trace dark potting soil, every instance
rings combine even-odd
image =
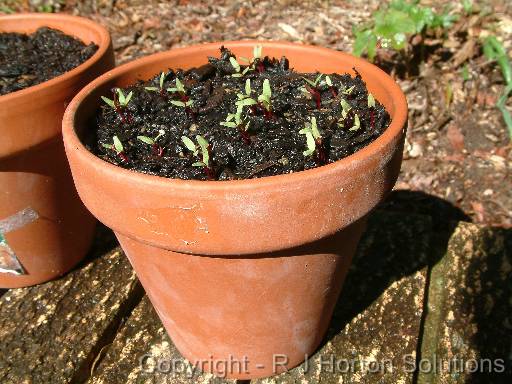
[[[0,33],[0,96],[29,87],[51,79],[73,69],[87,60],[97,51],[98,46],[92,43],[88,45],[57,30],[44,27],[29,35],[17,33]]]
[[[351,154],[369,144],[389,126],[390,118],[384,107],[369,94],[360,75],[338,74],[298,73],[290,69],[288,59],[258,58],[258,53],[250,60],[237,59],[229,50],[222,48],[220,58],[209,58],[209,64],[185,71],[179,70],[156,75],[153,79],[121,89],[113,89],[108,98],[104,97],[96,117],[97,131],[90,148],[96,155],[109,162],[135,171],[171,178],[209,180],[247,179],[296,172],[334,162]]]

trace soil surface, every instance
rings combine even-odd
[[[0,33],[0,96],[38,84],[51,79],[71,70],[86,61],[97,51],[98,47],[93,43],[86,45],[82,42],[57,30],[43,27],[30,35],[15,33]]]
[[[332,74],[327,75],[298,73],[291,69],[286,58],[276,59],[257,55],[244,65],[228,49],[221,49],[220,58],[209,58],[209,63],[196,69],[158,74],[152,80],[136,84],[121,91],[113,90],[112,103],[107,99],[98,112],[97,139],[93,151],[105,160],[129,169],[170,178],[223,180],[244,179],[296,172],[334,162],[347,156],[367,145],[382,133],[389,124],[389,116],[381,104],[368,94],[366,87],[360,76]],[[206,138],[208,149],[203,151],[196,135]],[[266,82],[269,86],[269,100],[263,98]],[[187,147],[183,135],[193,141]],[[129,97],[129,102],[124,106],[123,97]],[[203,152],[208,152],[208,162],[204,159]],[[113,145],[117,138],[121,144]]]

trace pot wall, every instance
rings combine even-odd
[[[67,34],[77,37],[86,43],[94,42],[100,47],[93,57],[75,69],[48,81],[26,89],[0,96],[0,131],[2,138],[0,146],[0,230],[5,244],[0,249],[1,256],[5,258],[15,255],[24,270],[22,276],[0,271],[0,287],[8,288],[26,286],[47,281],[68,271],[83,258],[91,243],[95,221],[80,201],[74,187],[62,144],[61,127],[62,116],[67,105],[80,89],[90,81],[115,66],[109,33],[101,26],[87,19],[64,15],[29,14],[0,17],[0,31],[30,33],[43,25],[58,29]],[[31,212],[30,220],[20,220],[16,226],[5,225],[24,212]]]

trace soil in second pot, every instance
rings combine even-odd
[[[286,58],[276,59],[262,56],[259,47],[255,47],[254,57],[250,59],[237,58],[228,50],[222,47],[219,58],[209,58],[209,63],[198,68],[165,72],[146,82],[142,81],[122,89],[113,89],[111,95],[104,97],[96,117],[96,134],[88,144],[91,151],[108,162],[140,172],[171,178],[209,180],[247,179],[296,172],[335,162],[359,150],[377,138],[389,125],[391,119],[384,108],[368,91],[356,68],[356,76],[343,74],[296,73]]]
[[[0,96],[44,82],[71,70],[83,63],[97,51],[98,46],[93,43],[86,45],[81,41],[69,36],[58,30],[43,27],[29,35],[17,33],[0,33]]]

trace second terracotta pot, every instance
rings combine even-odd
[[[249,57],[255,44],[263,44],[263,54],[278,57],[285,55],[296,70],[307,72],[352,72],[353,66],[360,72],[369,89],[391,114],[392,123],[382,136],[360,151],[333,164],[298,173],[241,181],[195,181],[173,180],[139,173],[117,167],[94,156],[83,144],[93,128],[87,123],[100,104],[100,97],[116,86],[125,86],[139,79],[147,79],[168,68],[188,68],[205,64],[207,56],[217,56],[220,43],[189,47],[147,57],[119,67],[91,83],[70,104],[63,120],[63,132],[66,150],[77,189],[84,203],[98,219],[114,230],[165,327],[179,350],[187,359],[206,371],[233,378],[245,379],[272,375],[299,364],[318,347],[327,328],[346,273],[364,226],[364,217],[394,186],[400,167],[407,114],[405,97],[395,82],[381,70],[365,61],[343,53],[322,48],[285,43],[244,41],[221,43],[238,55]]]
[[[106,29],[87,19],[66,15],[32,14],[19,14],[0,17],[0,32],[31,33],[43,26],[54,28],[80,39],[87,44],[93,42],[100,47],[90,59],[67,73],[45,82],[19,91],[0,96],[0,287],[5,288],[23,287],[44,282],[61,275],[68,271],[84,258],[92,239],[95,221],[80,201],[74,187],[62,144],[61,123],[65,108],[78,91],[90,81],[115,66],[110,37]]]

